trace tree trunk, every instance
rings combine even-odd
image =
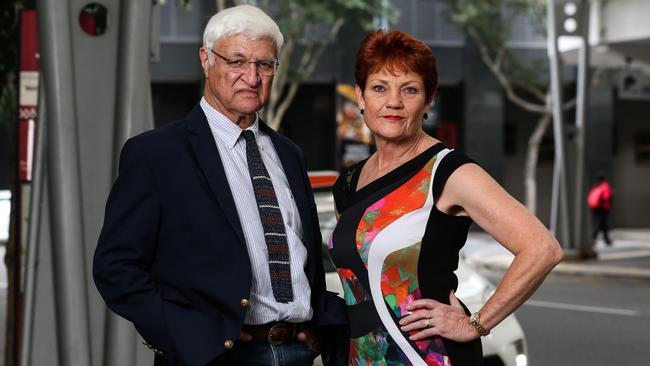
[[[272,129],[278,130],[282,122],[282,120],[287,110],[293,101],[300,85],[305,80],[307,80],[314,71],[323,53],[327,48],[336,38],[341,28],[345,24],[345,19],[337,19],[331,27],[326,39],[317,44],[315,40],[311,40],[304,50],[297,68],[297,73],[298,77],[293,79],[289,84],[289,88],[281,101],[279,99],[286,83],[288,69],[284,69],[282,75],[278,75],[278,79],[283,81],[277,88],[273,88],[272,91],[278,93],[275,97],[272,96],[273,103],[270,102],[266,112],[267,122]],[[287,62],[290,57],[293,48],[287,54]]]
[[[534,214],[536,214],[537,202],[537,188],[536,175],[539,152],[540,145],[543,138],[544,134],[550,123],[552,116],[551,112],[547,111],[541,115],[537,123],[533,132],[529,138],[524,173],[525,199],[525,206]]]

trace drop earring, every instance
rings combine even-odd
[[[426,120],[428,118],[428,114],[425,112],[423,116],[423,120]]]
[[[360,114],[363,115],[364,114],[364,110],[362,107],[360,110]]]

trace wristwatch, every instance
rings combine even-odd
[[[486,329],[481,325],[480,320],[480,316],[479,312],[475,312],[470,316],[469,321],[472,326],[476,329],[480,336],[486,336],[490,334],[490,331]]]

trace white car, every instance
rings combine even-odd
[[[526,340],[522,329],[514,314],[502,321],[498,326],[491,330],[491,334],[482,338],[484,361],[484,366],[524,366],[528,364]],[[472,312],[478,311],[491,295],[495,288],[486,278],[482,276],[470,266],[461,258],[456,274],[459,282],[456,294]],[[322,236],[324,241],[328,239],[336,223],[333,199],[331,192],[316,192],[315,195]],[[337,292],[342,298],[342,288],[340,280],[327,253],[325,242],[323,248],[326,276],[326,283],[328,291]]]
[[[9,232],[9,228],[11,205],[11,192],[8,190],[0,190],[0,245],[4,245],[8,239]]]

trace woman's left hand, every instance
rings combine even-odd
[[[412,302],[405,308],[412,313],[399,321],[402,330],[411,334],[409,339],[417,341],[437,335],[454,341],[463,342],[469,341],[479,337],[478,333],[469,322],[469,318],[466,314],[460,302],[452,291],[449,297],[451,306],[431,299],[420,299]]]

